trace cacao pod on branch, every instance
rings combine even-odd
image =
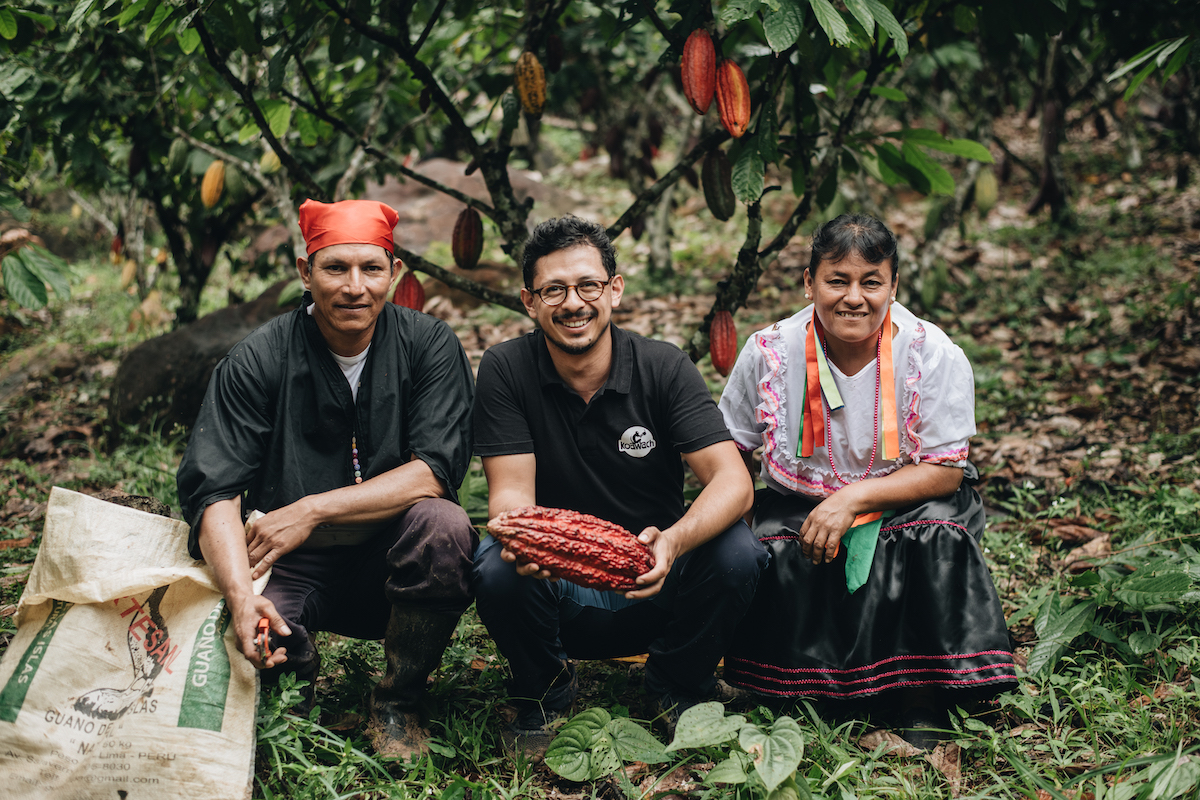
[[[534,53],[527,51],[521,54],[516,63],[515,76],[516,87],[521,106],[527,114],[539,118],[544,108],[546,96],[546,83],[545,74],[541,64]]]
[[[177,175],[183,172],[186,166],[189,149],[187,141],[182,138],[176,138],[172,142],[168,152],[168,172],[172,175]]]
[[[515,508],[497,516],[488,522],[488,531],[522,561],[535,564],[558,577],[585,587],[626,592],[636,588],[635,578],[653,568],[654,560],[650,550],[632,533],[620,526],[594,516],[574,511],[536,506]]]
[[[203,177],[201,188],[201,198],[203,205],[207,208],[213,208],[219,200],[224,189],[225,173],[225,163],[220,160],[215,160],[208,167]]]
[[[272,149],[267,149],[260,158],[259,163],[259,169],[265,175],[275,174],[281,167],[281,161],[277,153]]]
[[[720,310],[715,313],[711,324],[709,333],[710,353],[712,364],[719,374],[727,377],[736,359],[737,353],[737,331],[731,313],[727,310]]]
[[[715,218],[721,221],[726,221],[732,217],[736,209],[736,197],[733,190],[731,165],[725,153],[718,148],[706,154],[702,167],[702,181],[706,204]]]
[[[455,263],[460,269],[471,270],[477,266],[483,248],[483,227],[479,213],[473,208],[467,207],[458,215],[452,237],[452,252]]]
[[[734,138],[740,138],[748,128],[751,112],[749,87],[743,71],[734,61],[725,58],[717,68],[716,85],[716,98],[721,123]]]
[[[681,64],[681,78],[684,95],[693,109],[700,115],[705,115],[712,101],[716,85],[716,57],[715,50],[711,37],[703,28],[692,31],[685,44]]]
[[[409,270],[402,277],[393,294],[392,300],[394,304],[421,311],[426,301],[425,291],[415,272]]]

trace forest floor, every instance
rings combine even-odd
[[[929,754],[893,750],[863,715],[831,723],[807,706],[781,710],[744,704],[743,714],[765,726],[785,711],[799,718],[808,748],[801,768],[815,797],[1194,797],[1200,776],[1200,634],[1195,602],[1200,580],[1196,541],[1200,533],[1200,189],[1177,186],[1178,156],[1151,150],[1143,167],[1127,169],[1113,140],[1076,127],[1065,149],[1075,215],[1067,226],[1024,214],[1035,188],[1029,175],[1016,172],[986,216],[971,210],[939,254],[935,289],[908,298],[914,309],[946,330],[965,350],[975,369],[978,434],[971,443],[990,517],[985,548],[1022,666],[1021,687],[971,716],[956,717],[954,737]],[[178,510],[173,477],[185,439],[181,431],[139,431],[112,453],[105,453],[106,401],[122,355],[166,325],[123,289],[95,242],[84,241],[73,297],[33,314],[0,305],[0,653],[13,635],[12,615],[36,554],[48,491],[53,484],[91,493],[111,488],[158,497]],[[431,689],[443,706],[435,755],[422,764],[384,769],[362,751],[363,699],[380,666],[379,644],[324,637],[327,655],[318,693],[320,717],[278,725],[289,695],[263,704],[256,796],[326,796],[324,786],[364,796],[523,797],[645,796],[665,792],[696,797],[716,753],[703,751],[664,767],[633,764],[622,779],[568,782],[543,765],[515,764],[501,757],[497,725],[504,714],[504,666],[473,611],[465,616]],[[719,224],[703,208],[702,194],[683,191],[673,276],[649,276],[641,269],[647,246],[624,235],[616,243],[631,288],[614,321],[630,330],[683,344],[708,310],[712,289],[736,256],[744,211]],[[802,273],[808,257],[806,238],[798,235],[763,276],[749,304],[736,317],[741,338],[802,307]],[[435,291],[427,310],[451,323],[475,363],[483,349],[531,329],[530,320],[497,308],[461,309]],[[581,704],[647,720],[637,661],[583,664]],[[861,182],[910,254],[924,238],[928,201]],[[1138,604],[1120,590],[1131,571],[1168,562],[1191,577],[1191,591]],[[628,192],[607,180],[600,159],[561,166],[544,178],[570,188],[585,182],[613,210],[628,202]],[[1032,160],[1037,133],[1010,120],[996,129],[1013,150]],[[486,485],[476,464],[464,487],[465,502],[477,521],[486,516]],[[1065,609],[1093,603],[1089,626],[1060,631]],[[724,383],[705,358],[699,365],[716,396]],[[210,308],[234,285],[217,279],[209,291]],[[784,205],[766,204],[767,237]],[[1063,647],[1038,649],[1055,634]]]

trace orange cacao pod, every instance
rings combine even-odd
[[[422,310],[425,303],[425,290],[414,272],[409,270],[402,277],[393,294],[392,300],[394,304],[417,310]]]
[[[546,94],[546,81],[544,71],[536,55],[531,52],[527,51],[521,54],[516,63],[515,76],[516,88],[521,105],[525,112],[536,117],[541,115],[545,104]]]
[[[452,252],[455,263],[458,267],[468,270],[474,269],[478,264],[483,245],[483,227],[479,213],[473,208],[467,207],[459,214],[455,224],[452,239]]]
[[[700,115],[705,115],[713,99],[716,83],[716,59],[715,50],[711,37],[703,28],[692,31],[685,44],[681,64],[681,77],[684,94],[692,108]]]
[[[716,149],[706,154],[702,167],[702,183],[707,206],[715,218],[721,221],[725,221],[731,218],[736,209],[736,197],[733,191],[731,179],[731,166],[727,157],[722,150]]]
[[[721,310],[716,312],[711,324],[709,333],[711,362],[721,376],[728,376],[737,356],[737,334],[731,313],[727,310]]]
[[[750,120],[751,108],[748,84],[742,69],[731,60],[725,59],[717,69],[716,86],[716,99],[721,123],[733,137],[740,138],[746,131]]]
[[[536,506],[513,508],[488,522],[487,530],[522,561],[536,564],[555,576],[586,587],[619,591],[627,591],[636,588],[635,578],[653,568],[654,560],[650,550],[638,540],[636,536],[620,526],[594,516],[574,511]]]
[[[215,207],[220,198],[224,187],[225,177],[225,163],[220,160],[215,160],[209,165],[202,179],[201,192],[201,198],[203,205],[207,208]]]

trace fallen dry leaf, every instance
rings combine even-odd
[[[1063,568],[1072,573],[1079,573],[1094,568],[1097,560],[1104,558],[1111,554],[1110,534],[1103,534],[1081,546],[1073,549],[1068,553],[1062,563]]]
[[[894,732],[881,729],[876,729],[865,734],[858,739],[857,743],[862,749],[873,752],[881,745],[885,746],[884,755],[891,756],[908,757],[920,755],[921,751]]]
[[[1079,545],[1093,540],[1105,534],[1101,531],[1078,524],[1072,524],[1054,525],[1046,534],[1051,537],[1059,539],[1069,545]]]
[[[0,540],[0,550],[29,546],[33,543],[33,537],[29,536],[21,539]]]
[[[961,792],[961,772],[960,768],[961,752],[959,745],[949,742],[942,742],[936,746],[932,752],[925,754],[925,759],[940,772],[945,776],[952,797],[958,797]]]

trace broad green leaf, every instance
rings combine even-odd
[[[829,38],[831,42],[836,42],[843,45],[851,45],[853,41],[849,29],[841,15],[828,0],[809,0],[811,6],[818,22]]]
[[[1171,59],[1164,69],[1163,74],[1163,81],[1167,80],[1179,70],[1187,60],[1194,42],[1189,42],[1179,49]]]
[[[245,144],[252,140],[260,134],[261,130],[255,122],[251,121],[241,127],[238,132],[237,139],[239,144]]]
[[[1048,619],[1045,629],[1028,660],[1027,671],[1032,675],[1048,674],[1077,636],[1091,629],[1097,607],[1094,602],[1087,601],[1078,603]]]
[[[95,5],[98,0],[79,0],[68,20],[67,27],[70,28],[78,26]]]
[[[239,0],[226,0],[225,8],[228,13],[228,18],[232,24],[232,31],[240,47],[248,53],[258,53],[260,46],[256,28],[250,19],[244,6]]]
[[[6,65],[0,64],[0,95],[8,96],[25,83],[29,78],[34,77],[35,73],[32,69],[20,65],[15,62],[10,62]]]
[[[978,21],[974,11],[966,6],[959,5],[954,7],[953,17],[956,29],[965,34],[972,34],[978,26]]]
[[[591,773],[591,750],[592,742],[587,732],[581,728],[570,729],[568,725],[563,727],[551,743],[545,755],[545,764],[564,779],[580,782],[588,780]]]
[[[890,143],[884,142],[875,147],[876,154],[878,159],[877,163],[881,179],[889,185],[895,185],[899,183],[908,183],[922,193],[928,193],[928,182],[924,175],[907,163],[899,150]]]
[[[989,151],[982,144],[966,139],[948,139],[935,131],[921,128],[907,128],[898,131],[890,132],[884,135],[894,138],[901,138],[907,142],[913,142],[929,148],[968,158],[985,163],[995,163]]]
[[[1133,632],[1128,639],[1128,645],[1135,655],[1142,656],[1155,651],[1162,643],[1162,636],[1143,630]]]
[[[43,282],[50,285],[51,289],[62,298],[68,298],[70,294],[70,285],[67,277],[69,268],[66,261],[37,245],[27,245],[22,252],[23,260],[27,268],[38,278]]]
[[[304,147],[312,147],[317,143],[319,136],[318,121],[309,113],[302,111],[296,115],[296,125],[301,138],[301,142]]]
[[[601,708],[589,708],[573,717],[563,729],[567,728],[584,730],[595,741],[604,727],[611,721],[611,715],[605,710]]]
[[[749,142],[741,151],[732,168],[732,187],[738,200],[747,204],[757,201],[762,195],[764,186],[765,166],[755,142]]]
[[[1145,66],[1131,81],[1123,96],[1123,100],[1128,102],[1133,96],[1155,68],[1156,64],[1153,62],[1148,62]]]
[[[612,739],[614,751],[625,761],[640,761],[646,763],[662,763],[670,759],[665,750],[665,746],[655,737],[642,727],[628,718],[618,717],[612,719],[604,728]]]
[[[621,768],[622,762],[619,756],[614,750],[611,738],[606,734],[602,734],[601,740],[594,745],[591,755],[590,770],[588,780],[594,781],[612,774]]]
[[[784,716],[777,719],[767,731],[755,725],[745,725],[739,733],[739,745],[750,754],[754,768],[769,793],[795,772],[803,755],[803,738],[799,727],[793,718]]]
[[[145,9],[149,3],[154,2],[156,6],[159,0],[137,0],[126,7],[117,18],[117,24],[119,28],[123,29]]]
[[[1137,68],[1145,62],[1153,58],[1164,48],[1170,44],[1172,40],[1163,40],[1148,47],[1127,61],[1119,68],[1107,76],[1106,82],[1111,82],[1121,77]]]
[[[25,264],[21,252],[17,251],[8,255],[3,261],[1,272],[2,272],[4,289],[12,301],[18,305],[33,310],[40,309],[46,305],[48,297],[45,285]]]
[[[879,0],[864,0],[879,25],[888,35],[892,40],[896,48],[897,54],[902,60],[906,57],[909,49],[907,35],[902,26],[890,10]]]
[[[190,54],[200,45],[201,40],[198,32],[193,28],[187,28],[177,33],[176,40],[183,53]]]
[[[686,748],[708,747],[721,744],[736,738],[745,723],[745,718],[740,715],[725,715],[724,705],[715,701],[698,704],[684,711],[677,724],[674,739],[666,748],[668,752]]]
[[[711,785],[720,783],[725,784],[741,784],[747,781],[747,771],[751,763],[750,755],[733,749],[725,761],[718,763],[705,777],[705,783]]]
[[[283,307],[296,305],[302,296],[304,291],[303,282],[297,278],[286,285],[280,292],[277,302],[277,307]]]
[[[169,3],[162,3],[156,8],[154,14],[146,27],[145,38],[149,42],[154,34],[172,14],[174,9]]]
[[[779,53],[794,45],[803,30],[804,16],[804,10],[800,0],[780,0],[779,10],[765,12],[763,16],[763,28],[768,44],[774,52]]]
[[[845,4],[847,8],[862,27],[868,37],[874,38],[875,20],[869,8],[864,0],[845,0]]]
[[[41,25],[49,31],[53,31],[57,25],[55,18],[50,16],[32,11],[21,9],[16,9],[16,13],[29,19],[32,21]]]
[[[879,86],[871,87],[870,94],[882,97],[890,101],[903,102],[907,102],[908,98],[905,93],[895,88]]]
[[[1142,567],[1132,574],[1117,587],[1114,593],[1116,599],[1135,609],[1141,609],[1166,604],[1180,602],[1183,596],[1192,588],[1193,582],[1191,576],[1187,573],[1185,562],[1169,562],[1157,561]]]
[[[278,138],[283,138],[290,128],[292,109],[289,103],[283,100],[268,100],[261,103],[261,108],[272,133]]]
[[[750,18],[756,14],[761,6],[761,0],[730,0],[720,12],[719,17],[722,23],[728,27]]]
[[[16,18],[9,8],[0,8],[0,37],[9,40],[14,39],[18,31]]]

